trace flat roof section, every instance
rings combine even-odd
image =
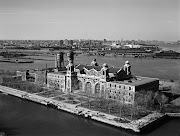
[[[54,74],[58,74],[65,75],[66,73],[66,71],[60,71],[56,72],[48,72]]]
[[[112,81],[112,83],[126,84],[127,85],[134,86],[138,86],[149,83],[156,81],[160,81],[159,80],[158,78],[154,78],[144,77],[136,76],[136,77],[129,80],[119,81]]]

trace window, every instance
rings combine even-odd
[[[105,75],[105,71],[103,71],[103,75]]]
[[[95,86],[95,92],[94,92],[96,96],[99,96],[100,94],[100,84],[98,82]]]
[[[115,87],[116,89],[116,84],[114,85]]]
[[[111,84],[108,85],[111,87]]]
[[[120,88],[121,88],[120,84],[119,87]]]
[[[129,90],[131,90],[131,87],[129,87]]]

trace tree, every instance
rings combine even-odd
[[[132,119],[134,118],[132,117],[137,115],[139,111],[139,107],[137,102],[135,100],[134,104],[131,105],[131,110],[130,108],[131,112],[131,121]]]
[[[107,103],[108,105],[107,106],[109,115],[111,111],[110,98],[110,93],[111,92],[107,91],[107,96],[108,94],[107,98],[108,96]]]
[[[154,92],[152,91],[141,90],[141,91],[135,93],[135,101],[136,105],[141,107],[144,108],[148,109],[151,108],[154,103],[154,97],[153,99],[154,95]]]
[[[163,94],[159,92],[155,92],[154,99],[158,102],[159,106],[160,113],[161,111],[162,113],[162,109],[164,106],[168,101],[168,97],[167,97]]]
[[[119,108],[118,106],[119,110],[119,115],[121,118],[122,114],[122,103],[120,98],[119,96],[118,102]]]

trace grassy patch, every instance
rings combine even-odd
[[[55,97],[57,98],[52,98],[56,100],[61,101],[65,100],[65,98],[61,97]]]
[[[71,104],[76,104],[80,103],[80,102],[72,100],[68,100],[63,102]]]
[[[40,94],[37,95],[41,96],[49,98],[49,97],[53,97],[64,94],[64,93],[57,91],[46,91],[48,92],[44,92]]]

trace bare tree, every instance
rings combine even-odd
[[[164,106],[168,101],[168,97],[165,96],[165,95],[158,92],[156,92],[154,96],[154,99],[158,102],[159,106],[160,113],[161,111],[162,113],[162,109]]]

